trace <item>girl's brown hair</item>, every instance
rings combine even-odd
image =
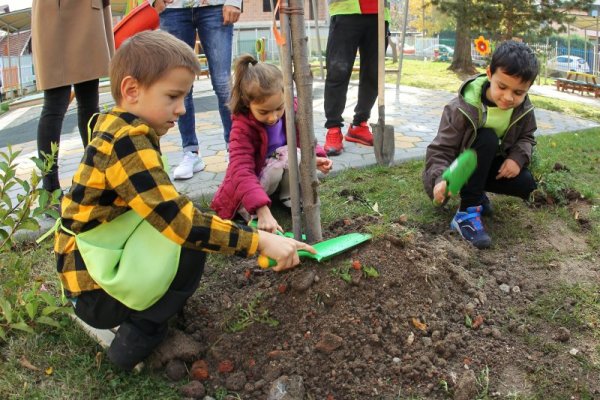
[[[163,76],[167,72],[175,68],[181,67],[186,68],[196,75],[201,71],[199,61],[190,46],[167,32],[157,30],[158,31],[144,31],[135,35],[124,42],[120,47],[111,61],[110,70],[111,92],[117,105],[122,101],[121,82],[126,76],[132,76],[144,87],[149,87]]]
[[[256,102],[261,103],[269,97],[284,90],[282,73],[278,67],[274,65],[266,63],[260,63],[252,56],[248,54],[240,55],[235,61],[233,81],[229,106],[232,114],[247,113],[251,102]]]

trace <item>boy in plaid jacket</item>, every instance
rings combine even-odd
[[[314,252],[313,248],[300,242],[243,226],[197,210],[191,200],[177,192],[164,169],[161,159],[159,140],[185,111],[184,100],[200,68],[194,52],[183,42],[167,33],[159,31],[147,31],[134,36],[122,45],[111,62],[110,76],[113,96],[117,105],[110,111],[97,117],[91,141],[75,174],[70,192],[62,200],[62,227],[55,236],[55,252],[57,256],[57,268],[66,296],[74,302],[76,315],[98,330],[120,326],[108,351],[108,358],[121,369],[130,370],[149,355],[166,336],[168,319],[179,312],[198,286],[203,270],[206,251],[249,257],[258,251],[277,261],[276,271],[291,268],[299,263],[297,250],[304,249]],[[72,233],[78,234],[110,221],[131,209],[167,238],[182,247],[176,274],[166,293],[146,310],[133,310],[111,296],[91,278]]]

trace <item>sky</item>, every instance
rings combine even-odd
[[[8,4],[10,8],[10,11],[14,11],[26,8],[30,8],[32,3],[32,0],[0,0],[0,5],[3,5]]]

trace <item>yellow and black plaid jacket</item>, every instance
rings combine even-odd
[[[247,257],[257,252],[258,236],[255,230],[247,226],[240,226],[213,215],[200,212],[188,198],[178,193],[164,170],[160,156],[159,135],[135,116],[115,107],[108,113],[100,115],[96,122],[92,139],[74,176],[71,189],[62,200],[62,225],[75,233],[83,232],[110,221],[127,211],[132,209],[168,238],[183,246],[209,252],[219,252]],[[99,288],[88,273],[73,236],[59,229],[56,234],[54,250],[57,256],[57,269],[67,297],[76,297],[82,292]]]

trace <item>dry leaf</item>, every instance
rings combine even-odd
[[[482,324],[484,320],[483,316],[479,315],[473,320],[472,327],[472,329],[478,329]]]
[[[45,370],[45,374],[48,375],[52,375],[53,373],[53,367],[49,367]]]
[[[39,371],[39,368],[36,367],[29,362],[25,356],[22,356],[20,359],[20,365],[23,367],[28,369],[32,371]]]
[[[426,324],[421,322],[416,318],[412,318],[412,322],[415,328],[424,331],[427,329],[427,325]]]

